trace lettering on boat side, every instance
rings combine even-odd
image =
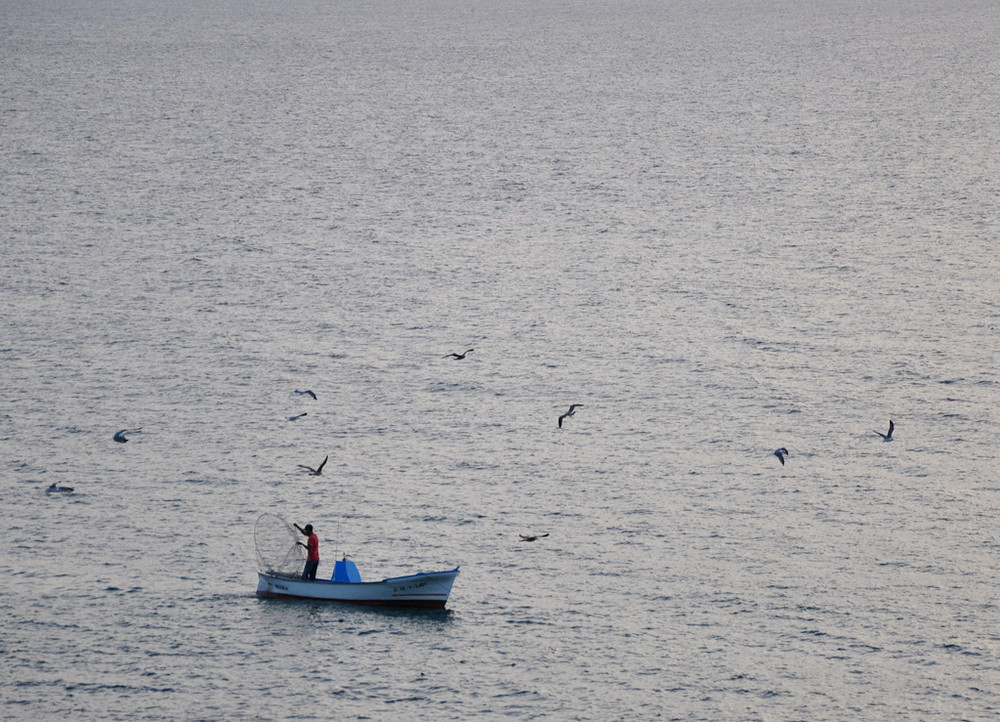
[[[426,581],[421,581],[405,585],[395,586],[393,588],[393,593],[396,594],[408,592],[422,587],[426,586]]]
[[[287,591],[289,589],[285,586],[280,584],[274,584],[275,587],[279,589]]]

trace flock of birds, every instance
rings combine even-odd
[[[557,418],[557,427],[561,429],[565,420],[575,415],[577,409],[584,406],[579,403],[570,404],[569,409]],[[306,469],[312,476],[318,476],[322,474],[322,470],[329,458],[328,456],[315,468],[302,464],[297,464],[299,468]],[[789,454],[787,448],[781,447],[772,452],[772,455],[777,457],[783,467],[786,462],[786,458]],[[890,419],[887,433],[873,432],[888,442],[893,441],[894,422]],[[467,355],[476,349],[470,348],[463,352],[446,354],[443,358],[449,358],[457,361],[465,359]],[[547,533],[530,535],[519,534],[521,542],[533,542],[550,535]],[[312,390],[296,390],[292,393],[297,396],[310,396],[314,401],[318,398]],[[306,413],[285,417],[288,422],[304,417]]]
[[[329,458],[328,454],[316,468],[303,464],[296,464],[297,468],[305,469],[311,476],[320,476],[325,465]],[[571,404],[567,412],[559,416],[557,420],[557,428],[562,428],[565,420],[575,415],[577,409],[584,405],[576,403]],[[519,534],[521,542],[533,542],[550,535],[547,533],[531,535]],[[456,360],[462,360],[475,349],[470,348],[461,353],[451,353],[442,357]],[[311,390],[296,390],[291,393],[296,396],[307,396],[315,400],[319,397]],[[306,416],[307,412],[286,417],[286,421],[294,421]]]
[[[116,432],[113,437],[114,441],[120,443],[128,443],[127,435],[141,432],[141,427],[134,429],[123,429]],[[320,476],[329,458],[328,454],[316,468],[303,464],[298,464],[297,467],[307,470],[311,476]],[[584,406],[579,403],[573,403],[566,412],[558,417],[557,424],[558,428],[562,428],[565,420],[575,415],[577,409]],[[70,493],[74,491],[73,487],[63,486],[54,483],[46,489],[46,493]],[[787,448],[782,447],[773,451],[771,455],[776,456],[783,467],[789,454]],[[893,441],[894,422],[890,419],[887,433],[873,432],[887,442]],[[307,396],[314,400],[318,399],[317,395],[310,389],[302,390],[296,389],[291,393],[296,396]],[[470,348],[462,353],[451,353],[442,357],[456,360],[462,360],[475,349]],[[533,542],[550,535],[547,533],[534,535],[519,535],[522,542]],[[286,421],[294,421],[307,416],[307,412],[286,417]]]

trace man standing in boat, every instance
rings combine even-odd
[[[319,560],[319,546],[318,537],[313,531],[312,524],[308,524],[303,528],[294,523],[295,528],[301,533],[307,537],[307,543],[297,542],[298,545],[306,547],[308,553],[306,562],[302,576],[304,580],[315,581]]]

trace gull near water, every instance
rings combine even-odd
[[[124,429],[120,430],[114,434],[113,441],[121,443],[126,443],[130,440],[126,436],[126,434],[134,433],[137,431],[141,430],[141,426],[140,428],[133,430]]]
[[[577,408],[582,406],[582,404],[572,404],[567,412],[558,418],[558,425],[561,429],[564,419],[565,419],[574,415]]]
[[[322,470],[327,461],[329,457],[327,455],[318,467],[314,468],[304,465],[300,464],[296,465],[301,468],[307,469],[311,474],[311,475],[318,476],[322,474]]]
[[[469,353],[475,350],[471,348],[461,354],[455,353],[448,354],[443,358],[453,358],[456,360],[461,360],[465,358],[468,353]]]
[[[786,448],[782,447],[771,453],[777,457],[783,466],[785,463],[785,456],[789,454]]]
[[[892,436],[894,428],[894,423],[890,418],[888,432],[887,434],[883,434],[880,432],[875,431],[874,433],[882,437],[885,442],[890,442],[894,440]]]
[[[297,389],[293,391],[294,395],[299,396],[310,396],[314,400],[318,399],[316,395],[312,390],[301,390],[297,390]]]
[[[538,539],[543,538],[550,535],[546,532],[545,534],[535,535],[527,535],[519,534],[521,541],[528,542],[532,542]]]

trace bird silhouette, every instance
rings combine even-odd
[[[115,433],[113,439],[116,442],[122,443],[126,443],[130,440],[126,436],[126,434],[134,433],[141,430],[141,427],[134,430],[122,429]]]
[[[528,542],[532,542],[538,539],[543,538],[550,535],[546,532],[545,534],[535,535],[527,535],[519,534],[521,541]]]
[[[303,413],[287,417],[286,416],[286,421],[294,421],[299,419],[307,415],[307,412],[303,412]]]
[[[890,418],[888,432],[887,434],[883,434],[880,432],[875,431],[874,433],[882,437],[885,442],[890,442],[894,440],[892,436],[894,428],[894,423]]]
[[[73,487],[59,486],[55,482],[45,489],[46,493],[58,492],[69,493],[73,492]]]
[[[327,455],[318,467],[314,468],[304,465],[300,464],[296,465],[301,468],[307,469],[312,475],[317,476],[322,474],[322,470],[327,461],[329,457]]]
[[[786,448],[782,447],[771,453],[777,457],[783,466],[785,463],[785,456],[789,453]]]
[[[455,353],[448,354],[443,358],[453,358],[456,360],[461,360],[465,358],[468,353],[469,353],[475,350],[471,348],[461,354]]]
[[[314,400],[318,399],[316,395],[312,390],[303,390],[301,391],[297,389],[293,391],[294,395],[301,396],[310,396]]]
[[[558,418],[558,425],[561,429],[564,419],[565,419],[574,415],[577,408],[582,406],[582,404],[572,404],[567,412]]]

